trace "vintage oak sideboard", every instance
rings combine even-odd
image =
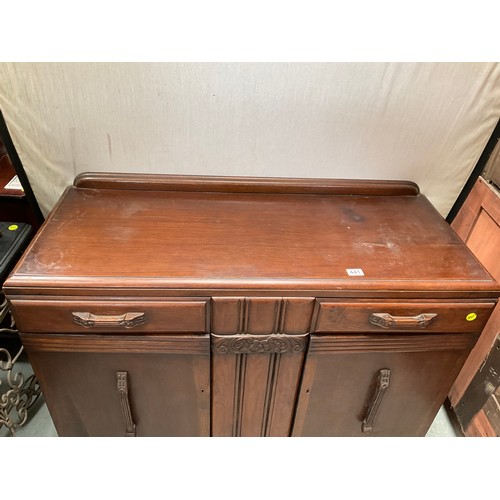
[[[58,433],[65,436],[421,436],[426,433],[498,299],[500,288],[413,183],[403,181],[358,181],[314,179],[245,178],[89,173],[78,176],[62,197],[5,284],[5,291]]]

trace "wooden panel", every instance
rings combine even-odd
[[[500,195],[497,190],[481,177],[479,177],[474,186],[451,225],[451,226],[460,238],[467,243],[471,233],[474,229],[476,223],[483,210],[495,221],[497,225],[500,223]]]
[[[473,229],[469,235],[467,241],[468,246],[488,271],[496,280],[500,281],[500,260],[499,256],[500,242],[500,218],[495,220],[483,209],[480,213]],[[500,205],[500,198],[498,202]]]
[[[23,344],[29,351],[80,352],[89,352],[136,353],[203,354],[209,354],[210,350],[207,335],[136,335],[99,335],[91,334],[81,335],[72,333],[70,337],[66,334],[34,334],[20,333]]]
[[[297,394],[308,336],[288,336],[284,335],[256,336],[246,335],[236,336],[232,343],[229,335],[217,336],[212,335],[212,432],[214,436],[286,436],[290,434]]]
[[[469,356],[450,391],[449,396],[450,402],[453,407],[457,406],[460,400],[463,396],[467,388],[473,379],[476,373],[484,363],[492,347],[499,332],[500,318],[500,307],[498,304],[493,311],[478,341]]]
[[[212,323],[211,332],[218,334],[234,334],[243,333],[269,335],[274,333],[301,334],[309,332],[314,303],[314,298],[255,298],[245,297],[225,298],[214,298],[212,302]]]
[[[496,394],[494,394],[489,397],[482,410],[484,413],[490,424],[493,429],[496,436],[500,436],[500,406],[499,395],[500,387],[499,387]]]
[[[442,335],[419,335],[413,341],[407,336],[386,338],[384,348],[379,345],[384,338],[374,335],[361,338],[353,335],[342,339],[312,335],[309,353],[306,359],[293,434],[299,436],[419,436],[425,435],[474,342],[476,336],[462,335],[449,336],[445,343]],[[383,369],[390,369],[390,384],[379,406],[371,433],[363,432],[362,425],[372,401],[378,373]]]
[[[171,175],[149,175],[147,179],[143,175],[131,173],[113,174],[101,172],[80,173],[74,180],[74,187],[90,189],[123,189],[175,191],[214,192],[269,193],[302,194],[364,195],[379,196],[395,195],[400,196],[414,196],[419,194],[419,187],[415,183],[408,181],[398,181],[358,180],[354,181],[343,179],[309,178],[278,178],[201,176]]]
[[[208,331],[208,315],[209,311],[208,300],[203,298],[162,301],[154,301],[134,300],[130,301],[105,299],[97,301],[69,300],[38,300],[32,299],[16,299],[10,302],[18,329],[26,333],[32,332],[93,333],[115,332],[126,333],[148,332],[203,333]],[[125,315],[127,313],[142,313],[143,322],[126,328],[117,321],[108,323],[110,317]],[[89,327],[85,327],[75,321],[75,312],[88,313],[101,317],[102,324]]]
[[[349,335],[313,335],[314,340],[309,347],[309,353],[313,353],[318,355],[336,353],[353,353],[358,352],[362,353],[391,352],[425,352],[430,350],[434,351],[471,349],[479,336],[472,334],[462,335],[450,334],[434,335],[408,334],[403,336],[393,335],[365,335],[361,334],[355,335],[351,334]]]
[[[460,237],[467,244],[480,260],[484,266],[498,278],[499,268],[498,250],[500,239],[500,196],[495,188],[494,188],[480,176],[453,222],[452,227]],[[452,407],[456,407],[479,369],[483,364],[489,353],[499,331],[500,319],[500,305],[497,304],[476,345],[464,365],[450,391],[449,397]]]
[[[482,330],[495,306],[495,302],[422,302],[408,301],[394,302],[390,301],[382,302],[376,302],[358,301],[354,302],[336,301],[332,302],[324,299],[319,299],[317,307],[317,319],[314,328],[314,332],[350,332],[354,331],[365,332],[371,331],[383,333],[424,330],[430,332],[457,332],[478,333]]]
[[[308,299],[308,298],[288,298],[284,300],[284,307],[283,328],[282,326],[283,333],[290,334],[301,334],[310,332],[311,326],[312,315],[315,302],[313,298]]]
[[[465,433],[465,437],[496,437],[496,433],[482,409],[474,418]]]
[[[210,424],[210,353],[202,354],[159,354],[135,352],[121,353],[114,351],[106,352],[106,346],[100,346],[100,352],[90,352],[84,347],[76,350],[73,336],[65,340],[70,345],[66,352],[60,349],[49,350],[52,346],[44,345],[42,350],[34,348],[36,341],[34,337],[29,348],[29,357],[41,386],[48,408],[59,436],[124,436],[126,431],[117,385],[116,374],[120,371],[127,371],[129,381],[129,399],[132,416],[135,423],[137,436],[208,436]]]

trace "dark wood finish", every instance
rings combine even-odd
[[[384,196],[414,196],[419,194],[419,188],[415,183],[407,181],[349,180],[332,179],[284,178],[232,177],[210,176],[160,175],[150,174],[147,179],[141,174],[128,173],[119,175],[107,173],[82,173],[75,178],[74,186],[78,188],[101,189],[174,191],[232,193],[303,194],[353,195]]]
[[[398,302],[389,301],[383,302],[369,302],[365,301],[351,302],[336,301],[332,303],[321,298],[318,302],[317,316],[313,332],[325,332],[372,331],[381,333],[394,331],[395,332],[422,330],[430,332],[465,332],[476,333],[482,330],[495,306],[495,302],[439,302],[406,301]]]
[[[128,335],[124,336],[98,335],[69,335],[51,333],[45,334],[30,334],[22,333],[23,343],[31,352],[41,350],[60,352],[92,352],[131,353],[135,352],[152,353],[197,354],[209,354],[210,348],[206,335],[195,336],[185,335]]]
[[[76,340],[72,337],[52,335],[41,336],[21,334],[21,338],[29,353],[29,359],[37,376],[59,436],[127,436],[126,429],[123,419],[120,397],[117,391],[116,373],[122,371],[128,372],[129,401],[137,436],[208,436],[210,432],[210,371],[209,338],[191,338],[181,337],[176,341],[169,337],[156,336],[152,338],[107,337],[81,336]]]
[[[328,435],[424,435],[500,295],[500,288],[412,182],[196,177],[125,174],[83,174],[68,188],[4,286],[57,428],[62,435],[182,435],[246,436]],[[165,418],[176,405],[176,418]]]
[[[497,189],[492,186],[480,176],[453,222],[452,227],[494,278],[500,281],[500,260],[497,255],[500,247],[500,195]],[[484,402],[482,395],[474,397],[470,391],[481,390],[472,388],[471,384],[475,379],[474,386],[484,386],[488,374],[482,370],[493,346],[500,329],[500,306],[497,305],[484,328],[482,334],[449,392],[449,400],[457,419],[461,420],[460,413],[465,410],[466,418],[461,422],[464,433],[468,436],[488,436],[495,435],[492,426],[487,424],[487,417],[481,408]],[[470,414],[477,414],[471,421]],[[496,368],[500,372],[500,365]],[[477,381],[482,378],[482,382]]]
[[[209,333],[208,300],[206,298],[155,300],[144,301],[139,298],[132,301],[126,301],[117,299],[76,301],[65,300],[55,297],[48,300],[28,299],[15,299],[11,301],[11,306],[14,313],[19,319],[18,328],[25,333],[44,331],[72,333],[84,333],[88,331],[108,332],[125,331],[132,333],[140,332]],[[115,316],[122,316],[130,313],[140,313],[144,316],[140,323],[127,328],[106,320]],[[93,326],[85,326],[75,318],[76,312],[81,316],[89,313],[102,319]],[[43,315],[44,321],[40,322],[40,315]]]
[[[471,296],[492,295],[497,286],[423,195],[405,196],[385,194],[347,196],[264,193],[188,192],[191,180],[186,181],[185,191],[145,190],[153,180],[147,180],[144,190],[69,188],[50,217],[50,223],[39,233],[15,274],[6,285],[12,294],[32,290],[38,294],[47,293],[50,289],[91,288],[126,290],[141,288],[149,289],[240,290],[313,290],[370,291],[391,290],[395,292],[420,290],[428,296],[433,292],[467,292]],[[362,268],[365,276],[351,278],[345,269]],[[121,176],[115,176],[119,186]]]
[[[298,334],[309,333],[314,304],[314,298],[274,298],[243,297],[239,298],[214,298],[212,305],[212,326],[211,331],[216,334],[271,334],[275,333]]]
[[[477,336],[461,335],[390,336],[340,336],[336,337],[311,335],[310,349],[306,361],[293,434],[299,436],[424,436],[446,396],[447,389],[452,383],[474,343]],[[364,432],[363,422],[367,417],[380,370],[390,370],[390,386],[381,402],[369,433]]]
[[[212,336],[213,403],[212,412],[212,432],[214,436],[288,436],[291,431],[296,403],[297,389],[301,375],[308,336],[284,335],[257,336],[247,335],[236,336],[234,340],[230,336],[224,335],[219,337]]]

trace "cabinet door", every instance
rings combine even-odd
[[[208,436],[210,432],[210,360],[209,339],[208,335],[186,336],[143,335],[139,336],[28,334],[22,334],[22,339],[40,384],[59,436]]]
[[[312,335],[304,370],[293,433],[297,436],[420,436],[425,435],[446,395],[477,337],[471,334],[437,334],[427,335],[407,334],[403,335],[353,335],[331,336]]]

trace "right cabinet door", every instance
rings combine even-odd
[[[446,334],[358,335],[311,335],[299,396],[293,432],[294,436],[421,436],[425,435],[476,340],[476,334]]]

